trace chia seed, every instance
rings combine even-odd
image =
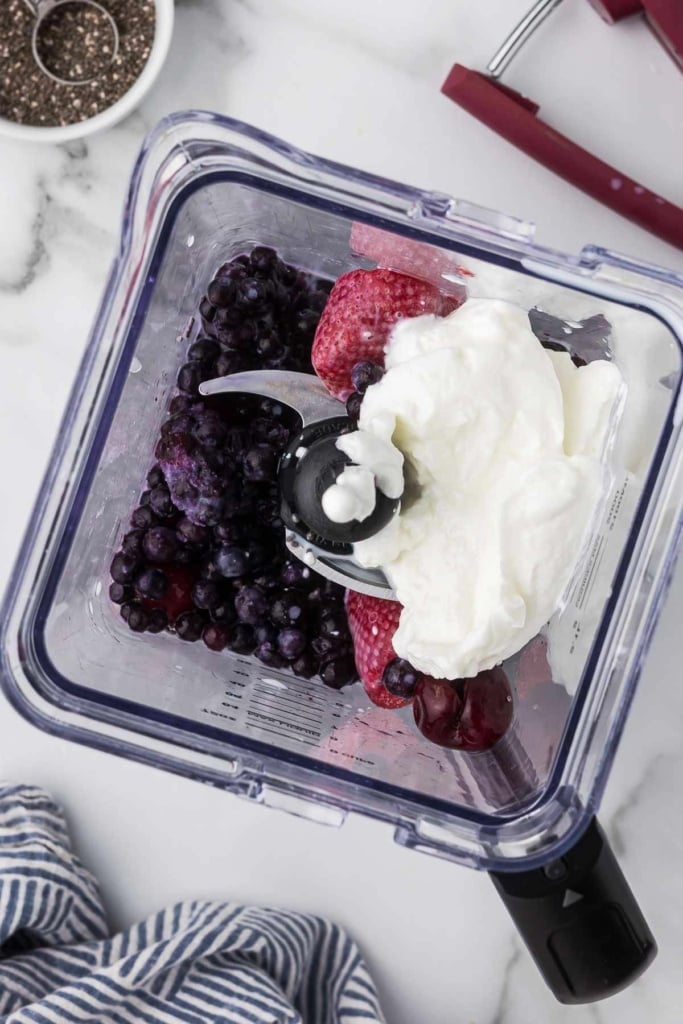
[[[57,83],[41,71],[33,57],[31,43],[35,20],[23,0],[0,0],[0,117],[17,123],[35,126],[63,126],[84,121],[110,107],[128,92],[142,72],[150,56],[155,33],[156,15],[153,0],[97,0],[113,17],[119,33],[119,50],[112,62],[113,33],[109,21],[95,9],[68,3],[49,14],[39,36],[39,52],[42,60],[54,75],[75,80],[97,76],[85,84],[70,85]]]

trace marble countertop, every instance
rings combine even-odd
[[[0,143],[0,589],[4,587],[48,457],[116,245],[122,201],[132,163],[145,133],[163,113],[199,106],[229,113],[315,153],[417,186],[440,190],[535,221],[539,242],[575,253],[589,241],[682,270],[682,255],[571,188],[489,133],[439,94],[439,86],[455,59],[480,69],[528,5],[527,0],[347,0],[342,4],[305,0],[179,0],[173,48],[158,84],[134,116],[107,133],[62,148]],[[535,971],[487,877],[398,848],[382,825],[354,818],[337,831],[254,806],[198,784],[57,740],[32,729],[0,699],[0,777],[48,785],[67,809],[78,850],[100,879],[115,927],[183,897],[208,896],[291,906],[335,917],[356,936],[376,977],[390,1024],[558,1024],[565,1021],[605,1024],[679,1024],[683,994],[679,957],[683,942],[683,886],[675,882],[683,854],[680,794],[683,783],[683,689],[680,682],[683,569],[679,569],[647,662],[604,801],[602,818],[660,945],[659,958],[640,983],[607,1003],[578,1009],[556,1005]],[[683,79],[639,20],[610,30],[583,0],[567,0],[505,79],[540,102],[547,121],[677,203],[683,203]]]

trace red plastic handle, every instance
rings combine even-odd
[[[644,13],[652,30],[683,71],[683,0],[588,0],[605,21],[614,24],[635,14]]]
[[[644,0],[646,16],[651,28],[679,66],[683,71],[683,0]]]
[[[610,24],[616,23],[637,13],[643,13],[643,4],[642,0],[588,0],[591,4],[601,16],[606,21]]]
[[[683,249],[683,210],[599,159],[535,116],[533,103],[506,87],[503,91],[491,78],[456,63],[442,87],[444,94],[511,143],[569,182],[625,217],[673,245]]]

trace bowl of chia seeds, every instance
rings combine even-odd
[[[155,82],[170,47],[174,15],[174,0],[0,0],[0,135],[31,141],[56,143],[76,139],[113,125],[132,111]]]

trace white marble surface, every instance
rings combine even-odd
[[[121,203],[132,161],[146,130],[166,111],[197,106],[227,112],[320,154],[413,184],[453,193],[536,221],[541,242],[571,251],[591,241],[681,269],[682,256],[532,164],[440,96],[439,86],[454,59],[480,68],[527,5],[527,0],[344,0],[184,0],[178,3],[175,39],[168,66],[142,109],[112,132],[61,149],[0,143],[0,585],[4,586],[42,474],[116,243]],[[679,1024],[683,999],[683,886],[678,880],[683,848],[680,795],[683,778],[683,689],[680,684],[683,570],[678,570],[609,785],[602,815],[660,944],[660,957],[640,984],[609,1002],[590,1008],[564,1009],[544,990],[486,876],[396,848],[387,829],[365,820],[351,820],[338,832],[248,804],[211,789],[44,736],[23,723],[4,701],[0,701],[0,776],[47,784],[66,806],[82,856],[101,878],[114,923],[123,924],[182,896],[220,896],[303,908],[335,917],[355,934],[374,970],[391,1024],[559,1024],[566,1021],[606,1024]],[[567,0],[506,80],[539,100],[548,121],[680,204],[683,200],[683,80],[641,22],[609,30],[583,0]]]

